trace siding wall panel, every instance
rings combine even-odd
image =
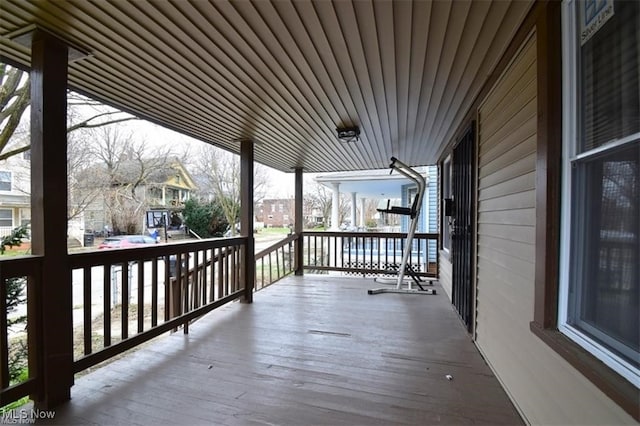
[[[535,223],[535,208],[531,208],[529,209],[515,209],[507,211],[491,212],[492,211],[484,212],[479,212],[478,217],[478,223],[493,224],[516,225],[524,225],[533,226]]]
[[[634,420],[575,369],[531,332],[528,326],[534,315],[534,294],[536,218],[535,189],[537,112],[536,91],[518,91],[517,88],[528,87],[532,82],[526,70],[536,69],[536,38],[534,34],[525,44],[480,106],[478,112],[478,140],[479,146],[478,169],[476,319],[475,336],[477,345],[527,422],[531,424],[626,424]]]
[[[535,168],[535,153],[533,153],[512,163],[503,166],[503,168],[490,175],[481,176],[482,179],[478,182],[479,188],[483,188],[491,186],[501,182],[508,181],[514,177],[528,173]]]
[[[446,294],[450,301],[452,299],[452,265],[450,261],[448,256],[444,255],[442,251],[440,251],[439,258],[439,282]]]
[[[478,199],[481,201],[487,200],[498,197],[504,194],[514,194],[529,190],[535,190],[535,173],[532,172],[525,175],[519,176],[509,180],[484,189],[480,189]]]

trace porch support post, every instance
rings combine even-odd
[[[295,224],[294,231],[297,237],[295,245],[295,275],[299,276],[303,275],[303,266],[304,259],[303,255],[304,247],[304,240],[302,235],[304,222],[303,203],[303,168],[295,168],[295,210],[294,214],[295,218]]]
[[[350,222],[351,227],[357,227],[357,193],[355,192],[351,192],[351,213],[350,217],[351,223]]]
[[[40,306],[40,317],[35,320],[39,345],[29,347],[30,361],[36,361],[41,385],[39,394],[32,396],[38,409],[50,409],[70,399],[70,389],[73,384],[73,334],[71,274],[68,263],[67,242],[67,100],[68,47],[59,39],[43,31],[35,30],[32,37],[31,104],[31,210],[32,254],[43,256],[41,281],[39,287],[32,293],[36,300],[29,298],[29,305]]]
[[[241,157],[240,161],[241,165],[240,181],[241,193],[241,235],[246,238],[246,242],[241,269],[241,274],[245,287],[245,292],[241,302],[248,303],[253,303],[253,292],[255,281],[255,251],[254,228],[254,208],[253,204],[254,198],[253,188],[254,184],[254,156],[253,141],[244,139],[241,143]]]
[[[367,227],[366,226],[365,221],[365,212],[366,198],[364,197],[363,196],[360,200],[361,204],[360,209],[360,219],[359,226],[363,228]]]
[[[330,230],[335,230],[333,231],[339,230],[339,202],[340,200],[339,183],[332,183],[332,194],[331,217],[331,223]]]

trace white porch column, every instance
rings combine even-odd
[[[351,226],[353,227],[357,227],[356,216],[357,207],[357,203],[356,192],[351,192]]]
[[[340,200],[339,183],[332,183],[332,192],[333,190],[332,196],[331,219],[331,223],[330,230],[339,230],[339,202]]]
[[[361,203],[360,208],[360,219],[359,226],[363,228],[365,228],[366,224],[365,223],[365,210],[366,198],[362,197],[360,200]]]

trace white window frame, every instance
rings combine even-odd
[[[572,163],[600,153],[612,148],[630,143],[638,138],[640,134],[635,134],[584,152],[577,154],[577,143],[579,131],[578,122],[580,100],[577,83],[578,52],[577,4],[576,0],[568,0],[563,3],[562,16],[563,104],[563,142],[562,175],[562,192],[560,266],[558,309],[558,330],[586,350],[599,359],[610,368],[640,388],[640,370],[627,361],[567,322],[568,314],[571,252],[572,192]]]
[[[13,188],[13,174],[11,171],[5,170],[0,170],[0,173],[6,173],[9,175],[9,179],[8,181],[10,189],[0,189],[0,191],[5,192],[11,192]],[[6,181],[1,181],[4,182]]]
[[[14,218],[13,209],[9,208],[1,208],[0,211],[7,212],[11,213],[10,214],[10,216],[8,219],[12,222],[8,225],[0,225],[2,227],[6,227],[13,228],[14,226]],[[6,218],[2,218],[2,220],[6,220]]]
[[[442,172],[442,186],[443,190],[442,199],[451,198],[452,194],[452,156],[448,155],[444,160],[442,164],[443,169]],[[442,204],[441,211],[442,236],[442,250],[449,254],[451,247],[451,226],[450,224],[451,216],[445,216],[444,208],[444,204]],[[445,236],[445,229],[448,231]],[[446,173],[449,176],[445,176]]]

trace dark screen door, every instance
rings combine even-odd
[[[474,193],[474,127],[473,122],[453,151],[452,169],[453,224],[451,237],[452,241],[452,284],[453,288],[452,292],[453,304],[470,333],[472,328],[472,311],[473,307],[472,292],[472,246],[474,227],[473,213]]]

